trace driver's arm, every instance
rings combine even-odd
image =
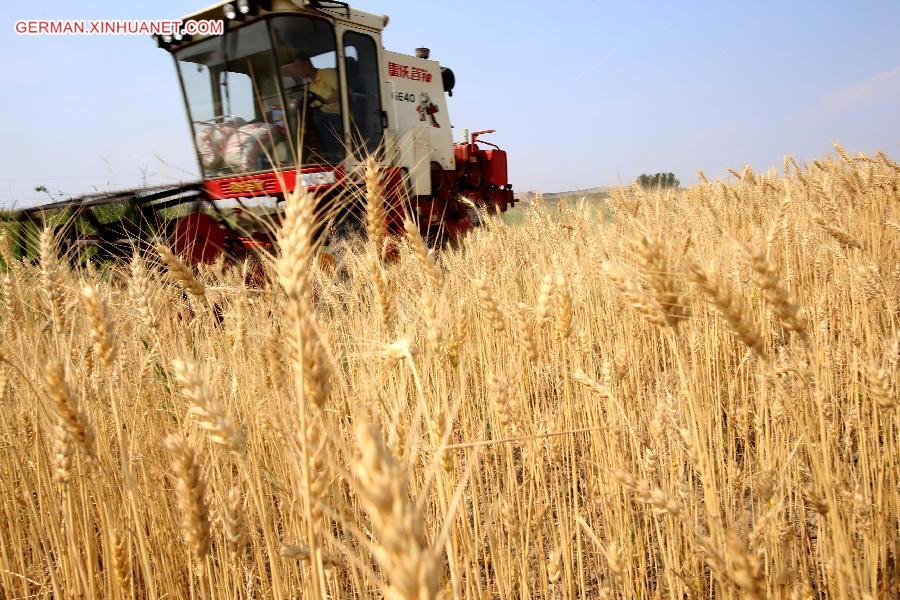
[[[331,104],[339,101],[337,74],[336,69],[327,69],[322,71],[322,78],[325,85],[323,91],[327,90],[330,92],[327,97],[323,94],[323,98],[326,104]]]

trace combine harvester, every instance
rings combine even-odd
[[[159,240],[169,242],[190,264],[211,263],[223,256],[238,258],[258,250],[277,251],[271,227],[252,226],[262,207],[274,207],[272,218],[277,223],[280,205],[297,183],[315,192],[322,204],[317,214],[328,213],[352,229],[361,216],[345,199],[360,196],[367,156],[377,157],[386,201],[386,232],[399,233],[405,212],[417,219],[423,236],[433,244],[457,238],[478,221],[472,205],[493,212],[504,211],[515,202],[508,179],[506,152],[478,137],[494,131],[463,132],[461,143],[454,143],[445,93],[451,95],[456,80],[452,71],[429,59],[429,49],[419,48],[414,56],[384,50],[380,35],[389,18],[357,10],[342,2],[303,0],[238,0],[219,4],[188,16],[184,20],[224,20],[223,34],[212,36],[157,37],[157,45],[172,55],[179,76],[203,181],[186,184],[91,195],[31,208],[6,217],[20,222],[18,244],[24,250],[24,230],[56,224],[62,249],[74,256],[102,259],[124,257]]]

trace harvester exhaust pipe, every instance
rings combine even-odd
[[[425,47],[420,47],[415,49],[415,57],[422,59],[429,59],[430,55],[430,49]]]

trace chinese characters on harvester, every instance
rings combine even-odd
[[[423,81],[429,84],[432,78],[431,73],[424,69],[417,67],[410,67],[389,61],[388,66],[389,75],[393,77],[408,79],[414,81]]]

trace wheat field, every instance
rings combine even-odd
[[[250,262],[189,269],[165,245],[114,268],[71,269],[47,230],[40,238],[39,261],[15,261],[5,243],[0,298],[0,598],[798,598],[900,598],[900,190],[900,167],[886,156],[849,155],[838,147],[838,154],[804,165],[786,157],[782,173],[744,171],[677,191],[615,190],[609,201],[610,219],[598,218],[598,207],[576,199],[551,211],[538,201],[515,228],[490,215],[456,247],[430,252],[410,222],[396,261],[382,260],[384,215],[377,168],[367,170],[367,235],[340,248],[336,266],[317,259],[311,226],[315,200],[301,190],[290,196],[279,233],[280,255],[267,263],[264,283],[247,285]]]

